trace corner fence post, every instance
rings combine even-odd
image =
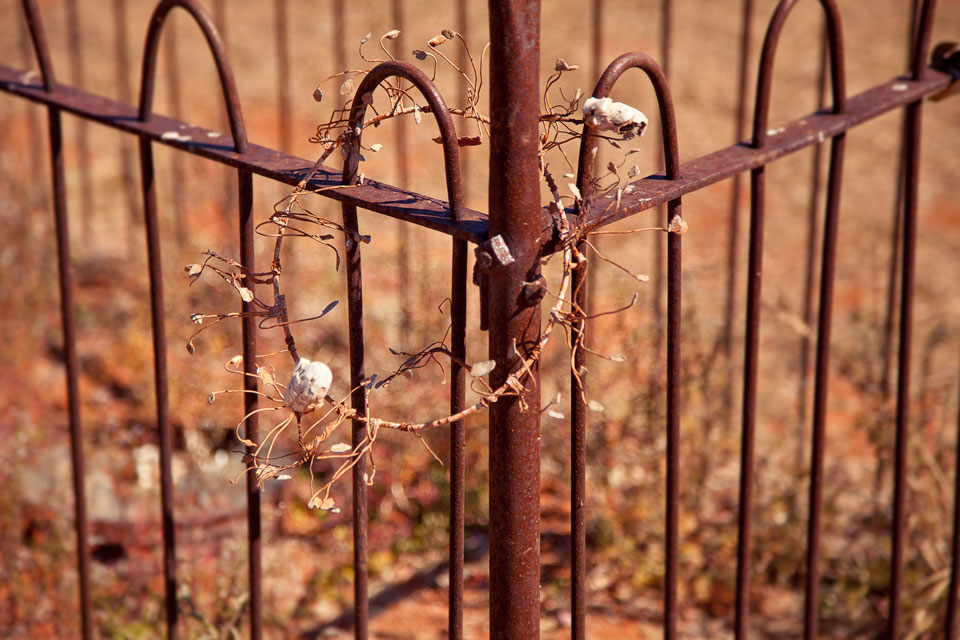
[[[492,386],[497,389],[519,363],[517,357],[537,341],[540,334],[540,306],[524,303],[522,293],[523,281],[533,281],[539,273],[540,241],[540,209],[538,144],[539,104],[540,2],[536,0],[489,1],[491,44],[491,141],[488,197],[490,237],[501,235],[515,259],[514,263],[489,269],[489,356],[498,363],[491,375]],[[515,640],[539,637],[539,589],[540,567],[539,538],[539,474],[540,460],[539,423],[539,369],[535,366],[520,395],[502,398],[490,406],[489,455],[490,557],[490,637]]]

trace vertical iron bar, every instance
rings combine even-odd
[[[491,375],[492,387],[500,387],[519,364],[518,360],[540,337],[540,308],[522,301],[522,282],[534,280],[539,274],[539,213],[540,203],[538,159],[540,26],[540,2],[536,0],[490,0],[491,72],[491,139],[488,199],[490,236],[501,235],[516,260],[510,266],[495,266],[489,271],[490,357],[498,363]],[[540,459],[539,424],[539,369],[534,363],[519,395],[503,397],[490,407],[489,455],[490,547],[490,638],[517,640],[539,636],[540,523],[539,476]]]
[[[901,117],[901,135],[896,176],[897,182],[893,216],[890,268],[888,278],[883,344],[883,367],[881,385],[884,398],[890,398],[892,391],[892,380],[890,366],[893,359],[894,338],[896,319],[896,304],[898,291],[897,280],[900,264],[903,227],[903,212],[907,130],[906,110]],[[908,24],[906,62],[908,69],[912,64],[912,57],[918,16],[919,0],[911,0],[910,13]],[[878,460],[878,486],[881,479],[881,466]]]
[[[667,452],[665,521],[666,559],[664,609],[664,632],[667,639],[676,638],[677,598],[679,479],[680,362],[681,314],[681,247],[678,233],[671,233],[668,239],[667,396]],[[582,344],[584,327],[582,320],[570,327],[574,360],[571,375],[572,455],[571,510],[573,546],[572,563],[573,581],[574,637],[585,636],[585,536],[583,503],[585,495],[585,398],[583,394],[584,355]],[[667,79],[663,71],[653,59],[642,53],[624,53],[608,65],[593,91],[593,97],[606,98],[617,81],[626,70],[636,68],[643,70],[655,88],[661,121],[661,140],[667,180],[680,180],[679,148],[675,113]],[[591,211],[596,187],[592,179],[598,138],[584,125],[579,153],[577,183],[583,201],[576,206],[576,214],[601,219],[603,212]],[[577,265],[573,275],[572,292],[575,310],[583,311],[585,300],[583,265]],[[668,219],[681,221],[680,198],[667,203]]]
[[[586,604],[587,600],[586,579],[586,409],[585,386],[586,381],[585,320],[577,320],[571,326],[571,346],[574,350],[571,377],[571,603],[571,639],[586,640]],[[589,315],[594,295],[598,289],[597,270],[584,263],[573,269],[571,283],[573,306],[580,314]],[[589,81],[600,81],[604,41],[603,16],[604,0],[591,0],[591,68]],[[581,162],[577,183],[584,197],[590,200],[593,196],[593,162]],[[577,248],[581,255],[585,255],[586,247],[582,242]],[[601,236],[594,238],[595,247],[601,243]],[[581,142],[582,147],[588,144],[585,137]]]
[[[951,574],[949,586],[947,593],[947,609],[945,623],[945,640],[955,640],[957,636],[957,619],[958,599],[960,599],[960,394],[958,394],[958,421],[957,440],[955,448],[954,487],[954,506],[951,551]]]
[[[667,312],[666,430],[667,434],[665,534],[665,588],[664,609],[665,621],[664,640],[674,640],[677,636],[678,601],[679,476],[680,456],[679,443],[681,375],[681,341],[682,237],[680,233],[669,232],[667,240],[667,264],[666,268]],[[668,79],[672,71],[670,62],[673,18],[673,0],[663,0],[661,15],[661,61],[663,75]],[[656,314],[658,331],[662,323],[660,301],[663,284],[663,243],[658,234],[652,234],[656,240]],[[666,143],[663,148],[669,179],[679,179],[677,149],[667,161]],[[677,199],[667,203],[665,226],[669,226],[675,216],[681,218],[681,200]],[[677,145],[676,124],[673,120],[672,109],[668,116],[661,106],[661,116],[673,131],[669,142],[673,147]],[[656,343],[659,351],[660,340]]]
[[[677,598],[678,576],[678,540],[680,441],[681,383],[681,329],[682,313],[681,302],[682,280],[682,234],[669,232],[667,243],[667,406],[666,519],[666,577],[665,611],[666,625],[664,634],[665,640],[674,640],[677,636],[678,603]],[[681,200],[669,201],[667,209],[668,223],[681,215]]]
[[[586,352],[584,348],[585,332],[585,320],[576,321],[571,327],[571,345],[574,350],[571,377],[571,528],[572,546],[571,559],[572,581],[572,640],[584,640],[586,636],[586,528],[585,506],[586,486],[586,406],[585,398]],[[571,282],[574,310],[585,314],[588,304],[589,270],[585,261],[574,269]],[[589,169],[585,164],[581,171],[580,185],[584,183],[583,177]],[[582,255],[587,249],[582,242],[578,248]],[[590,176],[593,166],[589,166]]]
[[[156,77],[156,68],[161,30],[172,9],[180,7],[190,14],[202,31],[216,64],[235,152],[243,154],[248,150],[247,138],[232,70],[227,59],[226,48],[212,20],[197,0],[163,0],[156,6],[150,21],[144,51],[138,118],[143,122],[151,119]],[[246,473],[248,531],[248,548],[251,638],[258,640],[262,634],[261,541],[260,496],[255,473]],[[250,303],[242,301],[241,306],[244,374],[244,407],[246,419],[245,437],[253,442],[258,440],[258,421],[255,412],[258,405],[257,391],[256,340],[257,320]],[[249,277],[255,270],[252,173],[240,168],[237,175],[239,244],[242,276],[246,287],[255,294],[255,282]],[[149,153],[149,142],[143,137],[141,144]],[[255,447],[247,446],[247,454],[253,455]],[[153,189],[152,165],[149,172],[151,189]],[[155,194],[146,200],[155,202]],[[161,466],[165,462],[161,455]]]
[[[921,140],[922,100],[907,105],[905,157],[905,204],[903,237],[898,378],[896,417],[896,438],[894,460],[894,502],[893,507],[891,587],[889,608],[888,635],[891,639],[898,637],[902,615],[901,596],[903,581],[904,541],[906,534],[906,478],[909,439],[910,368],[913,310],[920,151]],[[936,0],[923,0],[913,51],[912,78],[915,82],[922,77],[926,65]]]
[[[760,321],[760,306],[763,248],[765,167],[759,167],[751,171],[751,216],[749,236],[746,325],[743,389],[741,460],[741,471],[739,495],[737,573],[735,599],[735,635],[739,640],[748,638],[749,595],[754,463],[754,437],[756,413],[756,395]]]
[[[165,608],[168,638],[178,637],[178,615],[176,577],[176,553],[174,507],[174,493],[172,473],[172,440],[170,423],[167,360],[160,232],[158,219],[155,174],[152,151],[152,141],[143,136],[139,141],[142,193],[145,218],[150,290],[156,405],[160,455],[159,466],[161,485],[161,511],[163,542],[163,561]]]
[[[448,635],[451,640],[463,640],[463,604],[465,520],[465,429],[462,419],[451,424],[450,439],[450,502],[448,614]],[[466,304],[467,245],[457,240],[453,240],[453,286],[452,309],[453,321],[452,342],[455,354],[465,361]],[[455,19],[456,29],[469,43],[467,8],[466,0],[455,0]],[[455,413],[463,408],[465,378],[463,370],[458,367],[459,379],[454,378],[454,393],[451,397],[451,412]],[[458,80],[459,100],[466,100],[467,80],[461,76]],[[460,155],[460,177],[469,175],[465,157]],[[407,174],[405,149],[401,149],[401,177]],[[462,198],[466,198],[469,181],[461,179]],[[462,50],[460,58],[461,68],[467,69],[466,51]]]
[[[452,640],[463,640],[463,615],[465,472],[464,462],[465,442],[464,420],[458,420],[450,424],[450,511],[449,534],[448,637]],[[467,310],[467,243],[463,240],[453,239],[451,286],[452,320],[451,342],[454,359],[451,365],[451,389],[450,406],[451,416],[463,410],[465,401],[465,371],[460,363],[466,361],[466,351],[465,342]]]
[[[360,244],[356,239],[358,230],[357,211],[356,206],[343,203],[343,223],[348,232],[345,236],[345,260],[346,264],[351,382],[351,403],[358,415],[367,416],[366,389],[362,383],[365,378],[364,363],[363,301]],[[353,502],[352,511],[354,558],[354,631],[356,640],[365,640],[368,635],[369,604],[368,597],[368,529],[366,467],[366,458],[360,458],[352,469]],[[352,444],[355,449],[360,445],[366,434],[366,424],[355,419],[352,424]],[[348,185],[347,176],[344,172],[344,183]]]
[[[88,123],[83,119],[77,119],[74,140],[77,147],[79,170],[81,206],[81,233],[85,242],[89,242],[91,238],[94,209],[92,197],[93,193],[90,170],[91,164]],[[83,49],[81,44],[80,23],[80,16],[77,5],[77,0],[66,0],[67,22],[67,38],[70,55],[70,81],[74,87],[86,89]]]
[[[730,220],[730,230],[728,240],[727,265],[727,276],[722,343],[723,351],[727,358],[727,377],[724,402],[728,420],[732,413],[734,389],[733,382],[734,311],[736,303],[736,287],[738,270],[737,249],[740,231],[740,207],[742,174],[738,173],[734,178],[731,201]],[[753,0],[743,0],[739,57],[738,92],[738,104],[735,123],[735,142],[741,142],[745,136],[748,93],[749,51],[752,42]]]
[[[248,552],[250,596],[250,619],[251,637],[256,640],[262,637],[263,627],[262,600],[262,570],[261,561],[262,539],[260,494],[255,473],[247,473]],[[244,272],[248,274],[255,272],[255,256],[253,202],[253,180],[250,171],[239,169],[238,174],[238,221],[240,254]],[[242,332],[244,373],[244,390],[254,392],[258,390],[258,383],[256,359],[257,343],[257,318],[251,313],[255,310],[250,302],[241,302],[241,311],[243,315]],[[247,416],[245,434],[246,438],[253,442],[259,442],[258,415],[250,415],[258,409],[258,396],[254,393],[244,393],[244,411]],[[243,284],[255,294],[255,282],[247,277]],[[252,454],[255,448],[248,446],[247,453]]]
[[[818,622],[820,563],[820,548],[822,513],[825,446],[825,428],[829,370],[829,362],[833,298],[840,197],[845,140],[845,133],[835,137],[832,142],[822,251],[820,292],[816,354],[816,372],[815,377],[807,542],[804,625],[805,629],[805,640],[815,640],[818,636]]]
[[[819,143],[814,146],[812,161],[812,182],[808,207],[807,234],[803,296],[802,300],[803,318],[805,326],[809,328],[813,326],[814,314],[813,298],[816,279],[815,258],[817,243],[816,235],[818,224],[819,202],[822,189],[822,166],[823,144]],[[798,388],[798,441],[795,464],[798,474],[803,466],[805,435],[806,430],[812,335],[809,331],[800,338],[800,380]],[[816,110],[822,109],[825,103],[827,63],[827,48],[826,25],[821,31]]]
[[[761,166],[751,171],[751,217],[749,254],[747,305],[747,324],[744,366],[740,491],[736,594],[735,599],[735,637],[741,640],[749,636],[749,615],[752,505],[754,478],[754,439],[756,416],[763,238],[765,210],[765,167]],[[797,0],[781,0],[770,21],[764,41],[759,65],[753,126],[752,148],[762,149],[766,143],[774,58],[782,27]],[[830,54],[833,113],[842,113],[845,108],[844,56],[839,11],[835,0],[820,0],[825,13]],[[817,381],[816,385],[817,411],[825,412],[827,358],[829,346],[830,309],[822,303],[830,301],[821,299],[821,330],[828,332],[818,340]],[[839,202],[839,175],[842,158],[842,137],[832,146],[829,210],[830,224],[836,225],[836,208]],[[829,276],[831,281],[823,280],[821,295],[832,294],[832,255],[835,238],[825,237],[823,277]],[[819,455],[815,451],[814,476],[811,485],[811,503],[819,501],[817,483],[822,473],[822,437],[815,441],[815,450],[819,445]],[[819,537],[819,512],[811,514],[810,544],[813,562],[817,560]],[[813,431],[822,435],[823,419],[819,417]]]
[[[63,142],[60,113],[59,109],[50,107],[48,121],[53,181],[53,196],[56,224],[61,316],[64,343],[71,447],[72,475],[75,504],[74,508],[80,590],[82,635],[86,639],[92,638],[92,610],[89,573],[90,569],[84,477],[84,462],[78,381],[79,369],[76,346],[76,338],[72,268],[70,264],[70,248],[65,189],[63,154]]]
[[[76,345],[76,336],[74,289],[70,253],[70,242],[64,171],[62,123],[59,108],[49,107],[48,112],[48,136],[50,152],[53,205],[56,229],[58,274],[69,421],[72,481],[74,497],[74,525],[77,541],[77,557],[81,635],[84,640],[94,638],[90,574],[90,563],[86,506],[82,423],[80,414],[79,369]],[[45,91],[52,92],[56,85],[51,59],[36,0],[21,0]]]

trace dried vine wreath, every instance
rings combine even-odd
[[[260,318],[260,329],[281,329],[294,366],[287,385],[278,381],[274,365],[256,365],[261,390],[231,389],[211,393],[209,402],[226,393],[254,393],[272,403],[242,417],[235,430],[238,441],[253,451],[244,455],[245,473],[254,473],[261,489],[268,480],[290,479],[285,472],[306,464],[314,488],[313,462],[336,459],[340,464],[312,494],[307,506],[336,513],[340,512],[330,495],[331,487],[366,455],[371,467],[365,481],[372,484],[376,471],[372,450],[381,428],[416,434],[467,418],[504,397],[519,394],[558,326],[572,338],[570,362],[583,345],[583,332],[571,330],[591,318],[575,302],[577,292],[570,291],[572,271],[587,267],[585,249],[643,282],[648,277],[635,274],[600,253],[588,237],[593,234],[650,231],[685,233],[687,224],[677,216],[666,228],[656,227],[613,232],[571,225],[566,213],[565,199],[584,211],[588,207],[575,184],[569,184],[570,195],[563,197],[545,159],[550,151],[558,154],[570,171],[562,176],[572,180],[575,169],[563,147],[581,138],[584,124],[592,135],[620,149],[620,143],[643,135],[648,119],[633,107],[604,98],[586,98],[581,106],[582,91],[568,98],[558,84],[565,73],[578,69],[559,58],[544,88],[540,144],[540,172],[552,195],[549,205],[559,232],[557,252],[563,263],[557,288],[546,291],[554,300],[538,342],[517,355],[517,364],[504,383],[494,390],[484,379],[496,366],[495,362],[458,363],[472,375],[471,388],[480,398],[459,412],[419,423],[360,414],[345,403],[355,389],[349,389],[340,400],[330,395],[334,380],[328,365],[299,356],[291,325],[320,319],[338,304],[334,300],[318,316],[290,321],[281,287],[283,240],[305,238],[330,249],[340,267],[339,250],[331,243],[341,234],[345,243],[371,243],[371,235],[362,235],[305,208],[299,197],[308,191],[309,181],[333,152],[359,140],[361,131],[397,117],[412,117],[419,125],[422,113],[430,113],[431,106],[419,104],[398,80],[387,79],[376,88],[384,91],[390,107],[351,130],[349,122],[355,82],[386,60],[367,56],[363,47],[372,39],[369,34],[359,41],[359,56],[370,68],[342,71],[323,80],[314,92],[314,100],[322,102],[324,84],[340,78],[338,94],[343,101],[317,129],[312,141],[324,149],[310,172],[287,197],[275,204],[271,216],[256,227],[259,235],[274,238],[274,253],[270,271],[251,273],[235,260],[208,250],[203,261],[184,268],[192,283],[209,271],[217,274],[249,304],[250,311],[191,315],[192,321],[201,326],[186,344],[192,355],[196,335],[225,319],[252,316]],[[477,135],[459,137],[459,146],[480,145],[489,134],[489,118],[479,110],[478,99],[483,83],[483,59],[489,45],[476,57],[460,33],[445,29],[427,42],[427,48],[412,51],[418,61],[433,63],[429,79],[434,80],[441,66],[448,67],[467,81],[463,107],[449,109],[451,114],[475,123]],[[388,385],[396,377],[413,372],[441,356],[457,359],[443,338],[414,353],[390,351],[405,361],[385,378],[370,377],[361,384],[367,394]],[[631,181],[641,174],[635,165],[623,171],[634,149],[625,151],[620,163],[609,162],[607,172],[594,181],[595,194],[616,194],[610,206],[618,208],[621,195],[634,189]],[[241,437],[239,428],[254,414],[278,411],[285,414],[258,443]],[[327,445],[331,437],[347,419],[366,425],[366,434],[355,447],[344,443]],[[279,438],[296,424],[298,440],[292,453],[273,455]],[[468,63],[462,69],[442,49],[443,43],[458,42]],[[378,38],[379,46],[389,60],[397,60],[386,45],[401,33],[392,29]],[[272,305],[256,296],[249,284],[270,285],[274,296]],[[244,376],[243,356],[235,356],[224,366],[228,372]],[[372,92],[358,98],[373,108]],[[382,147],[375,143],[360,150],[377,153]],[[636,294],[629,304],[603,315],[626,310],[636,302]],[[618,362],[624,357],[595,354]]]

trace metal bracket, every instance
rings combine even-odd
[[[489,327],[488,299],[489,285],[488,271],[495,266],[506,266],[512,264],[515,260],[502,236],[498,234],[476,247],[474,251],[476,258],[474,266],[472,279],[474,284],[480,288],[480,329],[486,331]]]

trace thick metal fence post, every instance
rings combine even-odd
[[[540,333],[540,306],[528,306],[522,296],[523,281],[533,281],[539,274],[540,205],[538,143],[539,107],[540,2],[536,0],[489,1],[491,43],[491,137],[489,189],[490,236],[501,235],[516,260],[511,265],[492,267],[489,272],[490,356],[498,365],[491,375],[492,387],[499,387],[528,348],[538,340]],[[539,538],[539,457],[539,369],[535,366],[519,396],[504,397],[490,407],[489,455],[490,513],[490,637],[514,640],[539,637]]]

